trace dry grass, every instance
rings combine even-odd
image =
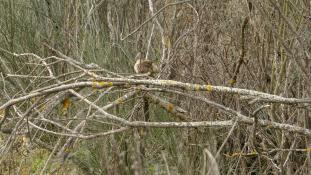
[[[311,174],[310,150],[311,146],[310,87],[311,24],[310,3],[303,1],[250,0],[246,1],[190,1],[142,1],[81,1],[69,1],[1,0],[0,5],[0,146],[0,174],[178,174]],[[135,54],[140,51],[159,65],[160,70],[155,79],[141,75],[134,75]]]

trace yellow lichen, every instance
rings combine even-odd
[[[98,85],[101,87],[109,87],[113,85],[113,83],[111,82],[100,81],[99,83],[98,81]]]
[[[212,85],[206,85],[206,90],[209,92],[211,92],[213,89]]]
[[[176,84],[176,81],[172,80],[162,80],[160,81],[164,84],[172,85]]]
[[[174,105],[170,103],[168,103],[166,108],[168,112],[173,112],[174,108]]]
[[[93,81],[92,84],[93,89],[94,88],[109,87],[113,85],[113,83],[112,82],[98,81]]]
[[[194,86],[194,90],[197,91],[201,90],[200,89],[200,85],[196,84]]]
[[[92,87],[95,88],[97,87],[97,81],[92,81]]]
[[[304,151],[311,152],[311,147],[309,148],[304,149]]]

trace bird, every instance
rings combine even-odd
[[[158,68],[157,65],[150,60],[149,59],[145,59],[141,52],[138,52],[135,58],[136,60],[136,64],[135,62],[134,69],[135,73],[140,74],[149,74],[151,75],[158,72]]]
[[[157,66],[154,62],[149,59],[145,58],[146,56],[140,52],[138,52],[135,58],[136,60],[134,67],[134,69],[135,73],[140,74],[147,74],[147,76],[149,76],[153,77],[155,73],[156,73],[160,72],[157,70],[159,70]],[[146,98],[145,93],[142,93],[143,111],[144,122],[145,121],[149,121],[150,116],[149,107],[149,101],[147,97]],[[140,133],[141,136],[145,135],[146,133],[145,129],[142,129]],[[145,86],[148,87],[148,85]]]

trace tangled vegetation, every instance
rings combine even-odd
[[[311,4],[307,1],[267,0],[260,1],[248,0],[201,1],[197,0],[134,0],[86,0],[43,0],[1,0],[0,5],[0,169],[0,174],[202,174],[311,174],[311,64]],[[147,66],[158,67],[156,72],[134,71],[136,53],[143,53],[143,59],[149,60]]]

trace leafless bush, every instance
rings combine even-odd
[[[84,171],[80,173],[103,174],[250,174],[254,172],[260,174],[310,174],[310,141],[311,133],[310,102],[310,30],[310,5],[306,1],[296,2],[268,0],[264,1],[151,1],[67,1],[63,4],[47,0],[43,2],[34,1],[17,3],[3,1],[1,8],[8,12],[7,16],[3,15],[0,22],[10,24],[0,28],[1,32],[0,40],[5,44],[0,44],[1,72],[1,85],[0,126],[2,139],[0,148],[1,162],[1,172],[8,173],[11,167],[16,172],[24,171],[40,174],[60,172],[64,171],[76,174],[77,168]],[[150,59],[159,64],[160,70],[156,77],[133,74],[134,56],[137,52],[142,52]],[[48,150],[41,164],[33,170],[26,169],[18,162],[19,158],[29,153],[34,158],[39,155],[32,153],[41,149]],[[18,153],[22,156],[12,156],[12,161],[5,160],[7,156]],[[15,17],[25,15],[25,20],[17,20]],[[19,28],[28,29],[28,35]]]

